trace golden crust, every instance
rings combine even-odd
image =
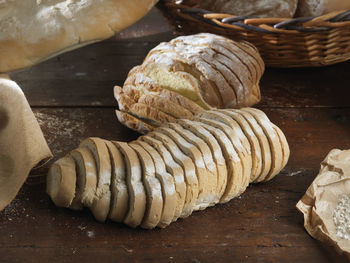
[[[159,92],[162,88],[156,81],[150,78],[160,68],[177,77],[181,78],[192,86],[195,91],[197,88],[197,94],[206,104],[215,108],[237,108],[251,106],[259,102],[261,98],[259,82],[264,70],[264,64],[259,53],[256,48],[244,42],[236,42],[220,36],[207,33],[203,33],[195,35],[179,37],[174,39],[167,43],[162,43],[149,52],[142,65],[133,68],[130,72],[124,86],[132,85],[138,88],[140,84],[144,86],[139,89],[156,90]],[[159,79],[157,75],[154,79]]]
[[[131,86],[126,86],[122,89],[117,85],[114,90],[116,99],[120,105],[125,106],[125,104],[129,104],[137,102],[153,107],[159,110],[176,118],[182,118],[191,119],[194,114],[187,109],[180,105],[166,98],[159,96],[155,93],[144,93],[139,89],[135,87]],[[122,93],[126,95],[131,99],[126,101],[121,98]]]
[[[92,0],[86,1],[84,8],[81,7],[80,1],[60,1],[56,0],[50,1],[50,6],[45,5],[33,0],[25,1],[5,1],[0,8],[8,15],[0,18],[0,31],[2,32],[0,36],[0,72],[7,72],[31,66],[52,57],[88,44],[106,39],[135,22],[145,15],[157,1],[153,0],[106,0],[97,2]]]
[[[160,123],[169,122],[175,121],[175,118],[171,116],[145,104],[139,103],[134,103],[130,108],[130,112],[134,113],[136,115],[141,118],[149,119]]]
[[[180,50],[170,42],[168,43],[162,43],[151,51],[150,52],[142,65],[143,70],[149,74],[154,69],[151,67],[159,67],[160,65],[170,73],[180,77],[191,85],[193,89],[197,91],[197,95],[202,99],[201,103],[208,109],[213,108],[220,108],[223,106],[221,97],[216,82],[214,81],[215,77],[214,69],[200,57],[199,52],[190,53],[190,51],[180,48]],[[225,85],[222,80],[220,84]]]
[[[146,134],[151,131],[154,130],[154,127],[131,115],[125,112],[123,112],[116,110],[116,115],[119,121],[127,127],[138,132],[142,134]]]
[[[176,114],[174,110],[178,109],[175,105],[173,110],[167,106],[171,106],[157,97],[152,98],[150,95],[135,96],[140,102],[135,100],[124,93],[124,89],[118,86],[115,86],[114,91],[114,95],[118,102],[120,111],[116,111],[117,117],[120,122],[126,125],[126,126],[143,134],[151,129],[147,126],[158,126],[162,123],[176,120],[174,119],[176,118],[158,109],[161,108],[160,107],[172,113]],[[128,93],[132,95],[136,93],[134,90],[133,93]],[[183,113],[187,113],[189,111],[182,111]],[[190,115],[186,115],[186,117],[191,118]]]
[[[141,96],[138,102],[145,104],[149,106],[153,106],[153,107],[158,109],[163,112],[172,116],[175,118],[180,118],[191,119],[193,118],[193,114],[191,112],[167,99],[154,95],[145,95]]]

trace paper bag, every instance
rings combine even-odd
[[[306,193],[298,203],[297,207],[304,215],[304,225],[309,234],[313,237],[327,244],[335,247],[339,253],[344,253],[350,259],[350,169],[350,150],[343,151],[336,149],[330,152],[321,164],[320,172],[308,189]]]
[[[28,176],[31,169],[44,160],[49,159],[52,155],[37,121],[20,87],[14,82],[10,80],[5,76],[0,76],[0,211],[6,207],[15,197]]]

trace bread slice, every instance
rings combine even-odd
[[[159,181],[161,185],[163,200],[163,208],[158,226],[163,228],[169,225],[174,219],[175,212],[177,203],[177,198],[174,181],[173,177],[168,173],[167,174],[166,168],[164,162],[162,158],[159,154],[153,147],[146,143],[138,140],[134,142],[141,146],[144,150],[148,152],[152,159],[154,163],[155,170],[155,174]]]
[[[132,114],[145,119],[149,119],[153,121],[162,123],[164,122],[173,121],[176,119],[175,118],[167,114],[152,106],[147,105],[143,103],[136,101],[125,94],[121,88],[117,86],[115,86],[114,90],[114,94],[116,98],[118,101],[118,103],[120,110],[132,113]]]
[[[146,209],[146,192],[144,186],[142,182],[142,171],[140,162],[136,153],[127,143],[122,142],[112,141],[120,151],[122,153],[126,166],[126,180],[128,189],[129,197],[129,208],[126,216],[124,220],[124,223],[131,227],[135,227],[139,226],[142,222]]]
[[[79,196],[79,202],[88,207],[92,206],[95,199],[95,195],[97,184],[97,170],[94,158],[92,154],[88,148],[84,147],[80,147],[68,153],[74,160],[76,165],[77,179],[77,186],[78,191],[76,191],[76,196]]]
[[[183,153],[189,156],[192,160],[195,165],[198,180],[199,184],[199,192],[197,200],[197,204],[198,209],[204,209],[209,206],[215,205],[215,195],[212,194],[212,185],[209,184],[209,179],[211,175],[207,169],[204,162],[202,155],[200,151],[197,147],[190,143],[185,140],[182,136],[172,129],[161,126],[157,128],[157,132],[162,133],[169,137],[176,143]]]
[[[252,162],[251,147],[249,141],[243,133],[241,128],[235,121],[223,114],[219,112],[213,111],[207,111],[202,113],[197,116],[203,123],[203,119],[207,119],[204,122],[215,127],[224,131],[231,141],[238,155],[242,162],[243,168],[242,187],[244,188],[248,186],[250,181],[250,178],[252,170]]]
[[[153,120],[152,121],[163,123],[166,122],[171,122],[175,121],[175,118],[169,115],[158,110],[157,109],[141,103],[136,103],[132,105],[131,104],[130,110],[133,114],[141,118]]]
[[[100,138],[95,137],[91,137],[84,140],[80,143],[79,147],[84,147],[88,148],[91,152],[94,158],[96,164],[97,172],[97,186],[95,195],[97,199],[102,197],[106,193],[110,191],[111,175],[111,166],[109,154],[107,147],[104,141]]]
[[[275,130],[279,137],[281,145],[282,145],[283,156],[282,169],[285,167],[288,162],[290,156],[290,152],[289,145],[286,138],[284,133],[282,132],[280,128],[275,125],[276,124],[271,123],[272,126]]]
[[[256,181],[254,180],[258,178],[262,171],[262,159],[260,145],[258,139],[247,121],[237,112],[233,110],[223,109],[225,110],[220,110],[218,111],[229,117],[240,125],[241,129],[245,135],[249,142],[251,149],[250,154],[251,152],[252,162],[252,169],[250,179],[250,183]]]
[[[161,184],[159,180],[156,176],[155,168],[154,163],[151,156],[139,145],[135,142],[133,142],[128,145],[135,150],[138,156],[142,167],[142,181],[146,191],[146,197],[147,201],[145,214],[141,226],[142,228],[151,229],[156,227],[159,223],[161,219],[163,208],[163,204],[162,189]]]
[[[244,147],[239,139],[235,133],[235,131],[227,125],[218,121],[204,118],[205,117],[196,117],[196,119],[195,120],[216,128],[224,132],[224,133],[231,142],[234,149],[237,155],[241,162],[241,168],[242,166],[241,174],[239,178],[240,180],[238,184],[241,190],[240,194],[244,192],[249,183],[251,168],[251,163],[249,163],[249,158],[247,154],[248,153],[244,153]]]
[[[270,178],[270,180],[274,178],[276,175],[280,173],[287,163],[289,158],[289,146],[284,135],[280,129],[275,125],[273,124],[272,126],[276,133],[280,144],[281,145],[282,155],[282,164],[280,169],[275,175]]]
[[[205,141],[195,135],[195,134],[188,130],[183,128],[182,126],[176,123],[167,123],[162,127],[168,127],[177,132],[181,136],[189,143],[193,145],[198,148],[201,153],[203,160],[209,176],[207,182],[210,189],[210,194],[213,199],[213,203],[218,203],[221,197],[217,191],[217,177],[218,179],[216,163],[213,158],[212,153],[209,147],[205,142]]]
[[[186,129],[189,130],[204,141],[206,142],[210,149],[217,168],[217,185],[216,192],[221,199],[226,187],[227,181],[227,169],[225,159],[222,152],[221,148],[219,144],[213,135],[201,126],[194,122],[189,120],[179,120],[175,123],[177,123]]]
[[[127,127],[133,130],[137,131],[142,134],[146,134],[154,129],[155,127],[149,124],[138,118],[137,118],[130,114],[125,112],[123,112],[116,110],[116,115],[119,121]]]
[[[148,93],[143,93],[135,87],[128,85],[123,88],[116,86],[114,88],[114,95],[118,102],[120,109],[126,111],[130,111],[130,106],[135,103],[139,102],[148,106],[156,109],[175,118],[183,118],[190,119],[194,116],[190,111],[180,105],[177,104],[166,98],[161,97],[156,94]]]
[[[95,199],[95,200],[90,208],[90,209],[96,220],[103,223],[104,222],[105,222],[108,217],[109,211],[110,211],[111,197],[111,192],[109,191],[105,193],[104,193],[102,197],[98,199]]]
[[[79,147],[85,147],[90,150],[94,158],[96,166],[97,174],[97,185],[95,193],[95,198],[92,205],[89,207],[94,216],[97,221],[103,222],[107,219],[109,212],[110,208],[111,194],[110,190],[111,178],[111,164],[110,157],[107,146],[102,139],[96,137],[92,137],[84,140],[80,143]]]
[[[80,198],[79,198],[75,196],[74,199],[73,199],[71,204],[68,208],[72,210],[79,211],[83,210],[84,208],[83,204],[81,202]]]
[[[61,207],[66,207],[66,208],[70,206],[75,195],[76,185],[76,176],[75,163],[73,159],[69,156],[65,156],[57,161],[50,167],[46,180],[46,190],[48,194],[51,198],[55,205]]]
[[[174,217],[173,221],[175,221],[180,217],[187,216],[183,213],[184,209],[184,206],[190,203],[192,201],[187,198],[187,190],[183,168],[179,164],[175,162],[171,154],[160,141],[157,140],[148,136],[142,136],[137,139],[140,140],[148,144],[154,148],[159,154],[162,158],[166,167],[168,173],[173,176],[175,185],[175,190],[177,194],[177,204],[175,210]],[[191,197],[190,193],[188,196]]]
[[[220,203],[224,203],[229,201],[235,197],[239,196],[243,191],[241,184],[242,184],[243,171],[243,167],[242,162],[239,157],[232,144],[231,140],[227,137],[225,133],[219,129],[199,121],[195,122],[199,124],[204,128],[210,132],[215,138],[220,145],[224,155],[226,162],[226,166],[228,171],[228,175],[226,187],[225,191],[221,198]]]
[[[144,137],[151,137],[163,143],[166,148],[171,154],[173,158],[183,169],[185,177],[186,187],[187,185],[186,201],[183,210],[183,215],[187,216],[191,214],[193,210],[198,210],[198,207],[196,207],[196,204],[199,193],[199,184],[197,176],[196,171],[195,165],[190,157],[186,156],[179,148],[175,142],[169,137],[157,131],[152,131]]]
[[[269,173],[271,168],[271,157],[272,159],[271,153],[270,146],[267,138],[264,132],[253,116],[249,113],[244,111],[238,110],[237,111],[247,121],[258,139],[261,151],[262,157],[262,167],[260,175],[254,181],[255,183],[260,182],[264,181],[264,180]]]
[[[203,108],[183,95],[177,93],[166,89],[161,88],[157,82],[150,78],[140,71],[141,66],[135,66],[130,72],[124,84],[123,89],[128,88],[126,87],[130,86],[134,89],[135,95],[140,97],[144,94],[150,94],[159,96],[159,97],[167,99],[185,108],[191,112],[191,113],[196,114],[204,110]]]
[[[110,209],[108,217],[113,221],[118,222],[123,222],[125,218],[128,211],[129,200],[129,196],[126,179],[126,165],[122,154],[111,141],[104,141],[107,146],[111,160],[112,175],[111,182],[111,198]]]
[[[115,86],[114,89],[114,96],[118,102],[118,104],[119,110],[124,111],[130,111],[130,107],[137,102],[136,101],[134,98],[133,98],[125,94],[122,88],[118,86]]]
[[[276,175],[279,173],[282,168],[283,156],[282,148],[279,137],[277,133],[273,128],[270,121],[264,112],[261,111],[257,109],[251,108],[243,108],[242,111],[245,111],[250,113],[256,120],[260,125],[265,133],[266,137],[268,138],[272,157],[271,160],[271,169],[269,173],[265,179],[265,181],[267,181],[271,179]]]
[[[150,95],[144,94],[146,95],[142,95],[138,101],[139,102],[146,105],[151,106],[175,118],[180,118],[191,119],[193,118],[193,114],[185,108],[167,99],[154,95]]]
[[[134,100],[141,103],[145,104],[149,106],[152,106],[163,112],[172,116],[176,118],[192,118],[193,114],[191,111],[165,97],[160,97],[157,93],[153,92],[142,92],[139,88],[128,85],[123,87],[123,93],[130,97]]]

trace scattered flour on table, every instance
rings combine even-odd
[[[58,110],[58,111],[48,113],[44,111],[35,111],[35,115],[42,129],[45,136],[50,147],[54,152],[55,156],[61,154],[65,149],[62,144],[64,142],[70,146],[70,143],[78,138],[82,137],[85,132],[87,128],[86,121],[82,112],[78,110],[72,111],[67,115],[62,111]]]
[[[74,136],[74,132],[84,129],[86,127],[82,127],[82,123],[77,122],[69,118],[72,116],[65,116],[65,117],[53,115],[48,114],[40,112],[35,112],[36,117],[41,127],[45,127],[46,128],[52,133],[57,135],[57,136],[70,138]]]
[[[350,196],[344,195],[342,195],[339,200],[337,207],[334,209],[333,214],[333,220],[336,228],[337,236],[344,239],[350,240]]]
[[[290,177],[295,176],[300,174],[304,171],[295,171],[297,172],[292,172],[287,174],[286,176],[292,176]]]

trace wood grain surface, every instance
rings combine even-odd
[[[89,211],[76,212],[55,207],[45,192],[45,176],[48,166],[34,171],[14,201],[0,213],[0,262],[146,262],[316,262],[346,262],[345,258],[311,238],[304,229],[302,215],[296,210],[295,205],[317,174],[320,162],[332,148],[350,149],[350,76],[350,62],[330,67],[303,69],[267,69],[261,84],[263,99],[259,106],[285,133],[291,147],[291,156],[287,167],[271,182],[250,186],[242,196],[228,203],[195,213],[187,219],[177,221],[165,229],[146,230],[129,228],[123,225],[110,222],[103,224],[96,222]],[[21,85],[37,117],[56,159],[76,147],[83,138],[90,136],[98,136],[108,139],[128,141],[136,139],[138,135],[119,124],[113,112],[117,105],[113,98],[112,89],[114,85],[122,85],[128,71],[135,65],[141,62],[147,52],[160,42],[169,40],[172,36],[166,23],[155,8],[149,15],[137,24],[112,39],[65,54],[29,69],[14,73],[10,76]]]

